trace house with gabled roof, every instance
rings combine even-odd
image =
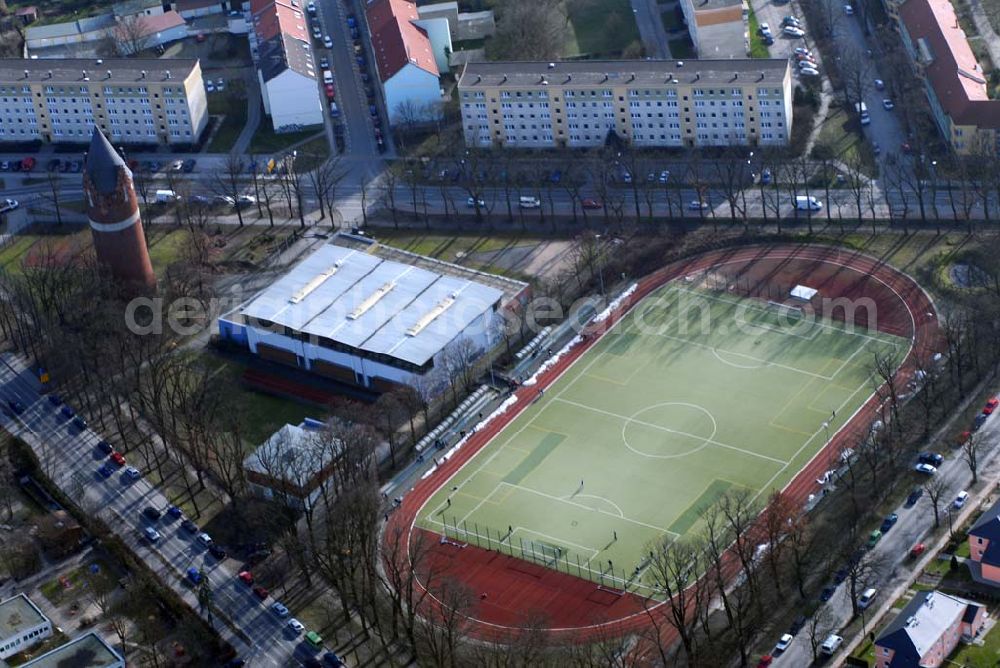
[[[366,12],[377,69],[383,92],[390,123],[432,121],[442,116],[442,97],[439,80],[440,70],[432,35],[448,40],[447,48],[451,48],[447,30],[437,32],[431,25],[423,26],[415,3],[408,0],[375,0],[368,5]],[[443,46],[436,50],[440,55],[444,50]]]
[[[257,71],[265,112],[270,116],[275,132],[290,131],[309,126],[322,124],[324,120],[323,107],[317,80],[317,72],[307,28],[307,22],[300,4],[291,0],[251,0],[251,45],[257,65]]]
[[[969,642],[982,631],[986,615],[985,606],[937,591],[919,591],[882,632],[875,642],[876,668],[936,668],[944,664],[948,657],[962,641]]]
[[[977,582],[991,586],[1000,587],[1000,500],[978,518],[969,531],[967,540],[969,548],[970,558],[965,562],[969,569],[972,577]]]

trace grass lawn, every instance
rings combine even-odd
[[[230,151],[246,123],[247,117],[247,107],[245,98],[241,99],[231,95],[212,94],[208,96],[208,110],[210,115],[223,116],[222,124],[209,144],[208,148],[209,152],[226,152]],[[261,127],[268,122],[265,116],[261,121]]]
[[[566,46],[565,56],[583,55],[596,56],[611,56],[620,54],[629,44],[640,39],[636,22],[628,0],[603,0],[599,2],[592,0],[566,0],[566,8],[572,28],[573,35]]]
[[[478,39],[473,39],[457,41],[453,42],[452,47],[453,52],[465,50],[474,50],[484,48],[486,42],[486,38],[480,38]]]
[[[1000,661],[1000,628],[995,625],[983,638],[983,645],[968,645],[960,644],[958,651],[951,656],[949,661],[945,661],[948,665],[963,666],[974,668],[994,666]],[[990,614],[995,616],[995,611],[991,610]]]
[[[828,151],[830,156],[845,162],[856,156],[860,157],[864,173],[871,175],[876,173],[877,167],[871,147],[865,140],[862,134],[856,116],[848,113],[840,106],[831,106],[828,114],[821,127],[814,149],[814,158],[818,151]]]
[[[250,152],[258,154],[264,154],[281,153],[291,146],[298,143],[312,138],[323,131],[317,128],[294,132],[276,134],[269,120],[264,116],[251,141]]]
[[[510,265],[504,262],[504,257],[508,252],[535,246],[540,243],[540,239],[517,236],[455,236],[432,234],[415,234],[411,231],[401,234],[396,234],[382,230],[377,239],[382,243],[403,249],[417,254],[424,255],[476,269],[514,277],[518,276],[509,269]]]
[[[768,46],[764,43],[762,38],[758,31],[759,27],[759,23],[757,19],[754,11],[751,6],[749,13],[749,32],[751,44],[751,58],[770,58]]]
[[[157,273],[161,273],[172,264],[179,260],[185,243],[189,237],[189,231],[185,229],[172,229],[166,230],[161,226],[146,231],[150,258],[154,269]]]
[[[678,30],[684,27],[682,22],[678,15],[676,10],[670,9],[661,13],[661,17],[664,28],[668,33],[675,30]]]
[[[787,321],[760,303],[692,285],[671,284],[653,293],[588,352],[532,405],[438,490],[418,513],[418,523],[426,528],[504,551],[598,581],[607,581],[607,564],[612,561],[619,578],[610,582],[620,588],[638,566],[639,592],[656,595],[640,569],[649,544],[666,536],[681,538],[700,532],[703,512],[726,492],[744,490],[759,498],[789,481],[824,443],[824,420],[834,432],[871,393],[868,362],[875,351],[902,356],[909,343],[901,338],[864,331],[848,331],[835,321]]]
[[[298,151],[298,157],[295,161],[295,168],[299,173],[303,173],[312,170],[328,159],[330,154],[330,148],[325,133],[294,149]]]
[[[963,540],[958,545],[955,551],[955,556],[962,558],[970,558],[970,550],[969,545],[967,541]]]
[[[241,375],[247,367],[241,363],[215,354],[206,350],[195,358],[195,363],[204,364],[213,371],[213,380],[218,386],[220,392],[225,392],[233,398],[233,405],[240,407],[242,435],[245,444],[251,448],[260,444],[285,424],[300,424],[305,417],[324,418],[324,410],[287,399],[266,395],[244,387],[241,382]]]
[[[694,57],[694,48],[689,36],[684,36],[679,38],[667,41],[671,55],[674,59],[688,59]]]

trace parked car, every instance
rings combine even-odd
[[[848,4],[844,6],[844,12],[846,16],[853,16],[854,14],[854,10],[852,6]]]
[[[101,477],[106,479],[110,477],[114,472],[114,468],[108,464],[110,463],[105,462],[102,466],[98,468],[97,472]]]
[[[894,109],[894,104],[891,99],[885,98],[887,99],[883,99],[882,103],[885,110],[890,111]]]
[[[198,533],[199,529],[196,523],[189,519],[186,519],[181,522],[181,528],[185,531],[192,534]]]
[[[292,617],[287,623],[287,628],[297,635],[303,632],[305,629],[304,625],[296,619]]]
[[[329,35],[323,37],[323,43],[326,48],[332,48],[333,44],[332,40]]]
[[[251,571],[242,571],[238,573],[238,578],[246,584],[251,585],[255,582]]]
[[[584,198],[581,203],[583,208],[590,210],[603,209],[603,204],[599,200],[592,198]]]
[[[178,506],[172,505],[167,508],[167,514],[174,518],[180,518],[183,516],[183,512]]]
[[[799,70],[799,74],[802,76],[809,76],[807,77],[819,76],[819,70],[812,68],[804,68]]]
[[[922,497],[923,493],[923,487],[915,487],[908,496],[905,503],[905,507],[911,507],[916,504],[918,500]]]
[[[823,642],[820,648],[820,653],[827,655],[831,655],[835,653],[843,643],[843,638],[835,634],[830,634]]]
[[[828,585],[822,589],[819,597],[821,602],[825,602],[830,600],[835,592],[836,588],[832,585]]]
[[[143,528],[143,534],[148,541],[152,542],[157,542],[161,537],[159,533],[153,528],[148,526]]]
[[[187,569],[187,577],[190,582],[197,585],[202,581],[203,577],[201,571],[197,568],[192,566]]]
[[[871,532],[868,539],[867,544],[868,549],[873,549],[882,538],[882,532],[877,529]]]
[[[0,214],[6,213],[14,210],[19,207],[19,201],[9,198],[5,198],[0,206]]]
[[[689,202],[688,207],[689,210],[698,211],[707,210],[709,207],[708,203],[703,201],[697,200],[693,200]]]
[[[226,550],[217,544],[213,543],[208,547],[209,552],[214,558],[218,560],[222,560],[226,558],[227,554]]]
[[[218,91],[222,91],[225,90],[225,80],[222,78],[217,78],[216,83],[216,87]]]
[[[793,635],[789,633],[786,633],[781,636],[776,644],[774,649],[774,653],[780,653],[785,651],[790,645],[794,639]]]
[[[909,558],[917,558],[925,552],[926,548],[925,543],[916,543],[911,549],[909,553]]]
[[[880,531],[884,534],[888,532],[896,523],[898,520],[898,514],[892,513],[885,517],[880,527]]]
[[[196,166],[196,161],[193,159],[188,159],[183,161],[183,173],[192,173]]]
[[[471,208],[475,208],[477,205],[481,208],[487,205],[483,199],[479,198],[468,197],[466,203],[467,207]]]
[[[802,24],[799,18],[789,15],[788,15],[782,18],[782,26],[788,26],[801,27]]]
[[[269,607],[277,616],[282,617],[286,617],[289,613],[288,608],[281,603],[276,601]]]
[[[199,533],[196,539],[199,543],[205,546],[210,546],[213,542],[212,538],[206,533]]]
[[[772,173],[770,169],[766,168],[761,171],[760,182],[764,185],[768,185],[772,183],[773,179]]]
[[[982,411],[982,415],[991,415],[997,408],[1000,404],[1000,400],[996,397],[992,397],[987,400]]]
[[[976,416],[973,422],[972,429],[973,432],[977,431],[985,422],[988,416],[981,413]]]
[[[784,35],[794,38],[802,38],[805,36],[805,32],[799,28],[792,26],[785,26],[782,31]]]
[[[133,481],[138,480],[141,476],[140,471],[136,468],[132,466],[125,467],[125,475],[129,480]]]
[[[877,589],[873,588],[866,588],[858,600],[858,607],[861,609],[865,609],[869,607],[877,593]]]
[[[160,519],[161,513],[155,508],[151,506],[147,506],[142,510],[142,514],[148,519],[152,521],[156,521]]]
[[[919,463],[915,465],[914,470],[919,473],[931,476],[937,472],[937,467],[930,464],[924,463]]]
[[[763,36],[770,35],[772,34],[769,24],[766,22],[760,22],[758,29],[758,33]]]
[[[253,587],[253,592],[260,600],[264,600],[268,597],[269,593],[267,589],[263,587],[258,585]]]
[[[320,68],[325,70],[330,69],[329,62],[328,58],[324,56],[324,57],[320,58],[319,62]]]
[[[922,452],[918,457],[918,462],[930,464],[934,466],[940,466],[943,462],[943,457],[941,454],[932,452]]]
[[[126,460],[124,456],[119,452],[115,451],[110,454],[110,460],[120,467],[126,465]]]
[[[207,92],[215,92],[215,88],[214,83],[210,80],[206,80],[205,83],[205,88]]]
[[[104,440],[100,440],[97,445],[98,450],[104,454],[110,455],[114,451],[113,448],[108,441]]]
[[[968,491],[962,490],[956,497],[953,502],[953,507],[956,509],[961,509],[965,504],[968,499],[969,495]]]

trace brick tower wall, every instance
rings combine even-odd
[[[84,188],[88,201],[88,214],[97,260],[109,269],[113,277],[124,283],[151,290],[156,287],[156,279],[148,253],[142,224],[140,219],[138,202],[131,178],[125,168],[118,170],[118,184],[113,192],[105,194],[98,192],[88,177],[84,175]]]

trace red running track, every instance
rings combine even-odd
[[[918,354],[926,359],[940,342],[935,308],[927,295],[912,278],[870,256],[837,248],[784,244],[721,249],[676,262],[642,279],[630,297],[606,320],[539,377],[537,385],[516,390],[517,402],[507,412],[470,437],[460,450],[428,477],[417,483],[390,518],[382,540],[398,536],[410,550],[420,541],[427,554],[419,565],[418,578],[434,572],[423,613],[432,615],[442,604],[434,593],[443,573],[479,594],[467,618],[465,634],[486,639],[499,639],[527,625],[578,641],[641,629],[650,623],[642,598],[633,594],[618,595],[599,589],[596,583],[474,546],[459,547],[439,541],[440,535],[414,526],[415,518],[425,502],[535,398],[540,388],[548,387],[573,364],[616,322],[652,291],[675,279],[713,268],[751,287],[746,294],[755,295],[752,286],[758,283],[786,286],[802,283],[819,288],[822,297],[869,298],[877,308],[877,329],[910,338],[913,346],[896,375],[904,381],[911,377]],[[816,481],[830,467],[844,447],[857,442],[867,431],[879,408],[874,394],[785,487],[782,494],[794,504],[802,504],[820,489]],[[649,606],[655,615],[661,603]]]

